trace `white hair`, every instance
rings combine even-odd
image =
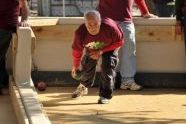
[[[85,20],[90,17],[94,17],[98,18],[99,21],[101,21],[101,17],[99,12],[95,10],[88,10],[90,11],[86,11],[84,14],[84,16]]]

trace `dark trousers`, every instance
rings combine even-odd
[[[184,38],[185,42],[186,43],[186,13],[182,19],[182,22],[184,34]],[[186,45],[185,43],[185,47],[186,46]],[[185,48],[185,49],[186,49],[186,48]]]
[[[186,13],[182,19],[182,26],[183,24],[182,28],[183,26],[184,36],[185,48],[185,53],[186,51]]]
[[[8,49],[12,36],[12,31],[8,31],[6,30],[0,29],[0,88],[4,88],[2,87],[8,84],[8,80],[9,80],[8,74],[6,70],[6,53]]]
[[[104,97],[108,99],[111,99],[112,97],[112,95],[115,79],[116,74],[115,70],[119,60],[118,57],[118,49],[113,51],[112,51],[102,54],[101,72],[100,77],[100,82],[101,82],[99,91],[99,95],[100,97]],[[94,60],[90,58],[88,54],[85,54],[83,58],[81,63],[82,67],[81,76],[81,82],[83,85],[87,87],[91,86],[92,82],[92,81],[94,78],[96,71],[97,60]]]
[[[158,16],[161,17],[173,17],[175,15],[175,11],[174,2],[173,0],[156,0],[155,5],[157,13]]]

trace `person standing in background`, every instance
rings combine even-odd
[[[185,45],[186,47],[186,0],[176,0],[175,2],[175,6],[176,20],[176,24],[175,31],[176,35],[181,35],[183,31],[184,33],[184,37]]]
[[[28,7],[27,0],[0,0],[0,95],[2,95],[2,88],[6,85],[8,85],[9,79],[8,72],[7,74],[6,67],[6,53],[10,43],[12,37],[12,33],[15,32],[18,25],[23,26],[28,26],[27,22],[29,10]],[[21,21],[19,24],[18,20],[18,16],[21,15]]]
[[[158,15],[157,12],[155,5],[154,0],[145,0],[146,3],[148,7],[150,13],[152,13],[156,15]]]
[[[145,0],[148,6],[150,12],[157,15],[157,16],[162,17],[171,17],[175,16],[174,5],[175,7],[175,0]]]
[[[153,0],[156,10],[157,15],[160,17],[173,17],[175,13],[174,9],[175,1],[176,0]]]
[[[132,12],[133,2],[135,1],[135,2],[138,6],[141,12],[142,17],[147,18],[149,18],[158,17],[154,15],[150,13],[149,13],[148,9],[144,0],[104,0],[99,0],[99,5],[98,3],[97,9],[100,13],[102,18],[103,18],[107,17],[112,19],[115,20],[122,29],[124,33],[124,37],[125,45],[123,45],[121,50],[120,67],[121,80],[121,84],[120,88],[122,89],[137,90],[141,90],[142,88],[142,86],[141,86],[135,82],[134,77],[136,73],[136,49],[135,34],[135,30],[132,16]]]

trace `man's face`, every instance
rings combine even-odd
[[[99,19],[95,17],[90,17],[86,19],[85,24],[86,27],[88,31],[91,35],[97,35],[99,32],[101,23]]]

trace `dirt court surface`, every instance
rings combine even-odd
[[[90,88],[88,96],[85,96],[77,100],[71,100],[71,94],[75,89],[75,87],[47,87],[47,90],[43,92],[38,92],[40,100],[43,104],[44,108],[52,123],[53,124],[186,124],[186,89],[145,89],[141,91],[116,90],[114,92],[114,96],[112,100],[111,100],[109,104],[103,105],[97,104],[98,96],[98,88]]]
[[[10,96],[6,94],[1,96],[0,97],[0,124],[18,124],[16,118],[15,113],[13,109],[13,107],[11,103]]]

